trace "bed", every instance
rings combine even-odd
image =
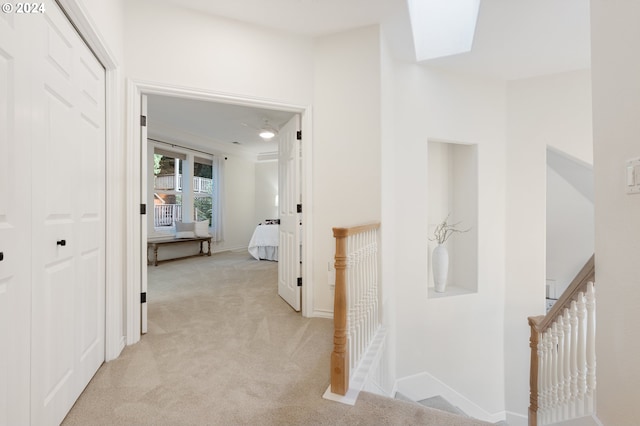
[[[253,257],[258,260],[265,260],[278,261],[279,229],[279,224],[261,224],[257,226],[249,243],[248,250]]]

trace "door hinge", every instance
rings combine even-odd
[[[146,303],[146,298],[147,294],[146,292],[142,292],[141,295],[141,303]]]
[[[143,115],[141,115],[140,118],[141,118],[140,123],[142,127],[146,127],[147,125],[147,117]]]
[[[146,215],[146,204],[140,204],[140,214],[142,215]]]
[[[302,204],[297,204],[297,213],[302,213]]]
[[[296,136],[297,140],[302,140],[302,131],[298,130],[300,131],[297,131]]]
[[[298,277],[297,280],[297,286],[300,287],[302,286],[302,277]]]

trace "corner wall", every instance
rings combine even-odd
[[[503,308],[504,304],[505,200],[506,86],[503,82],[448,73],[422,66],[396,62],[394,72],[395,95],[394,104],[394,137],[384,140],[384,150],[393,150],[395,164],[385,166],[395,170],[395,184],[387,196],[395,206],[393,238],[395,273],[392,279],[396,300],[397,321],[396,325],[397,377],[407,379],[398,383],[398,390],[415,399],[428,398],[429,386],[441,381],[474,405],[476,415],[481,414],[484,419],[495,421],[504,417],[504,407]],[[468,295],[430,299],[427,294],[428,278],[428,221],[429,203],[434,202],[428,191],[428,139],[478,145],[478,291]]]
[[[637,321],[640,302],[640,274],[637,269],[640,259],[640,195],[625,195],[625,160],[640,157],[640,37],[640,2],[619,0],[607,1],[591,0],[594,152],[595,189],[597,326],[597,416],[605,425],[629,426],[638,424],[638,384],[640,380],[640,364],[637,359],[640,352],[640,328]]]
[[[592,163],[591,105],[590,74],[587,70],[508,82],[507,129],[507,157],[506,280],[504,337],[505,341],[506,405],[510,425],[526,424],[529,399],[529,364],[530,360],[528,316],[545,315],[546,254],[546,156],[547,146],[555,147],[588,163]]]
[[[313,151],[314,279],[314,302],[316,315],[330,316],[333,311],[333,293],[329,286],[328,264],[335,257],[335,242],[331,227],[347,227],[380,220],[381,204],[380,188],[381,184],[380,122],[381,118],[380,45],[378,27],[372,26],[321,38],[316,41],[315,47],[313,123],[314,127]]]

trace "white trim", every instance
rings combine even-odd
[[[334,314],[332,310],[327,310],[318,309],[314,310],[311,316],[315,318],[324,318],[333,320],[334,316]]]
[[[128,259],[126,275],[127,315],[127,344],[133,344],[140,340],[140,305],[139,301],[141,268],[141,242],[140,218],[138,206],[140,202],[140,122],[139,118],[140,104],[140,96],[153,94],[245,106],[293,112],[301,114],[303,136],[302,151],[304,166],[302,175],[303,229],[303,270],[304,284],[302,290],[302,316],[309,317],[313,311],[313,284],[312,265],[313,257],[312,236],[312,184],[312,146],[311,107],[291,104],[265,99],[248,97],[241,95],[217,92],[200,89],[134,80],[127,80],[127,186],[129,190],[127,194],[127,247]]]
[[[426,372],[422,372],[414,375],[399,379],[396,382],[395,388],[401,393],[414,401],[418,401],[440,395],[452,404],[458,407],[469,416],[489,422],[494,423],[505,419],[506,415],[505,411],[490,413],[457,391],[438,379]]]
[[[141,336],[140,323],[141,261],[141,230],[139,206],[141,202],[140,173],[141,166],[140,161],[141,150],[140,139],[140,124],[141,92],[132,81],[127,80],[127,142],[126,163],[127,201],[126,210],[127,214],[126,235],[128,235],[126,242],[127,263],[126,280],[126,330],[127,344],[131,345],[139,341]]]
[[[119,66],[114,55],[80,0],[57,0],[59,4],[95,55],[105,68],[106,74],[105,104],[106,158],[106,182],[121,182],[119,170],[121,166],[121,91]],[[122,304],[122,273],[124,269],[124,259],[121,248],[123,244],[121,206],[121,193],[111,185],[106,185],[106,193],[105,224],[106,228],[105,249],[105,316],[105,360],[109,361],[118,357],[124,347],[122,328],[123,313]]]

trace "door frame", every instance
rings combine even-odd
[[[303,136],[301,186],[303,210],[302,239],[302,274],[304,278],[301,299],[301,311],[303,316],[308,317],[313,314],[312,246],[312,169],[312,128],[311,123],[312,111],[310,105],[305,106],[235,94],[222,93],[195,88],[189,88],[127,79],[127,143],[126,148],[127,188],[127,233],[126,304],[126,343],[129,345],[140,341],[140,319],[141,305],[140,301],[143,255],[146,251],[146,244],[143,245],[139,204],[145,204],[147,200],[142,200],[140,184],[141,180],[141,151],[143,144],[141,140],[140,121],[141,95],[158,95],[179,97],[189,99],[286,111],[301,114],[301,128]]]
[[[101,33],[93,23],[93,19],[80,0],[55,0],[91,50],[105,68],[105,124],[106,140],[105,159],[106,163],[105,174],[106,187],[105,192],[105,265],[109,265],[105,269],[105,361],[116,359],[125,347],[126,341],[123,331],[124,317],[122,277],[125,270],[125,260],[121,249],[125,243],[125,235],[121,232],[125,224],[125,218],[121,211],[122,201],[122,192],[119,186],[109,184],[109,182],[120,182],[125,171],[121,161],[122,151],[123,119],[121,106],[123,97],[122,72],[117,60]]]

